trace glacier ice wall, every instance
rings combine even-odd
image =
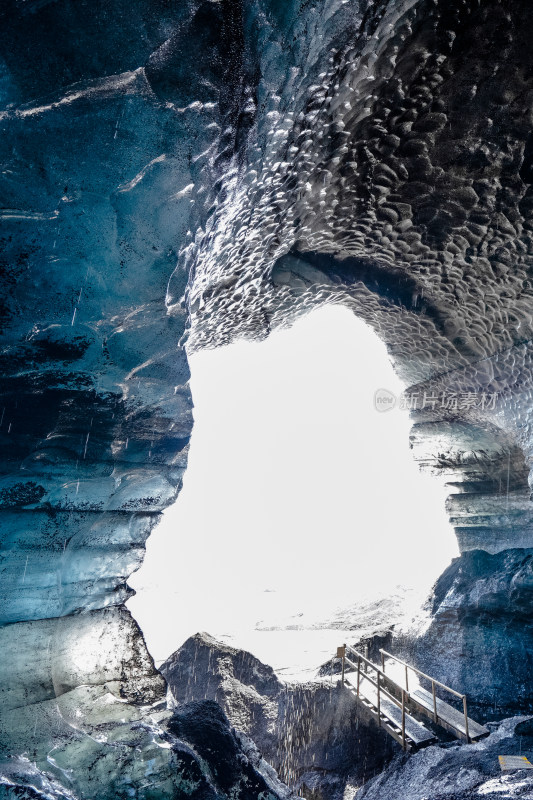
[[[45,796],[106,797],[151,797],[219,793],[193,751],[186,755],[167,727],[168,713],[156,705],[165,697],[165,682],[154,667],[136,623],[123,605],[130,594],[126,579],[140,564],[149,532],[181,486],[192,422],[188,364],[184,348],[187,312],[182,306],[169,315],[165,304],[166,285],[191,222],[191,198],[196,155],[213,145],[217,133],[205,123],[198,82],[183,82],[182,108],[163,99],[156,56],[148,79],[148,60],[190,21],[190,9],[181,3],[41,3],[5,3],[2,9],[1,205],[2,241],[2,338],[0,511],[2,519],[0,638],[2,652],[0,706],[0,756],[3,787],[32,786]]]
[[[139,565],[148,532],[180,489],[192,422],[185,347],[216,346],[238,336],[260,337],[320,302],[343,302],[375,328],[387,344],[413,404],[413,448],[422,465],[446,473],[456,490],[449,503],[468,571],[468,553],[482,551],[500,559],[486,559],[484,616],[436,613],[449,632],[449,663],[473,664],[477,648],[462,652],[472,618],[481,629],[480,648],[494,636],[505,645],[510,622],[529,613],[533,547],[530,498],[531,422],[532,73],[531,20],[526,0],[289,0],[149,0],[6,0],[0,10],[0,218],[2,225],[2,376],[0,388],[1,646],[0,737],[6,787],[22,784],[71,797],[179,796],[196,792],[194,780],[178,780],[164,731],[168,721],[156,705],[166,689],[124,604],[129,594],[126,577]],[[508,659],[512,678],[523,681],[523,703],[533,698],[522,660]],[[511,585],[520,562],[520,586]]]

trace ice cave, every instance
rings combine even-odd
[[[533,429],[533,15],[524,0],[5,0],[0,4],[1,302],[0,800],[342,800],[482,800],[533,798]],[[156,663],[130,606],[148,540],[184,485],[193,424],[189,359],[239,343],[263,343],[332,306],[351,314],[378,336],[404,389],[398,399],[410,421],[410,452],[423,474],[446,486],[445,510],[459,553],[429,589],[424,626],[376,626],[362,641],[346,619],[343,640],[307,682],[290,683],[252,653],[198,630],[162,663]],[[436,685],[450,688],[465,705],[463,737],[452,735]],[[434,712],[416,721],[422,706],[414,675],[430,675]],[[388,735],[387,703],[401,708],[403,737]],[[377,480],[370,497],[376,508],[388,502],[387,482]],[[371,674],[377,676],[377,711],[363,702]],[[209,592],[193,559],[186,566],[198,593]],[[427,551],[441,547],[438,526],[426,526]],[[391,663],[412,665],[404,686],[393,677]],[[357,693],[354,686],[348,655],[357,662]],[[316,493],[327,477],[316,464]],[[407,747],[406,714],[415,745]],[[182,610],[162,607],[162,619]]]

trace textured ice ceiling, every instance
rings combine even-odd
[[[375,328],[387,344],[412,399],[417,395],[412,442],[418,459],[429,468],[443,470],[460,489],[449,502],[462,549],[483,554],[482,575],[495,577],[464,602],[470,611],[483,595],[486,619],[497,609],[502,630],[529,613],[533,525],[528,480],[531,451],[531,255],[533,156],[531,125],[533,23],[526,0],[421,0],[417,2],[170,0],[5,0],[0,10],[0,218],[2,227],[1,472],[1,739],[5,794],[12,784],[34,785],[70,797],[166,797],[194,793],[164,734],[165,711],[156,720],[144,706],[165,693],[125,602],[128,576],[139,565],[149,530],[180,489],[192,423],[185,344],[190,332],[190,348],[218,345],[240,335],[260,337],[321,301],[345,303]],[[456,607],[449,630],[463,632],[479,623]],[[474,586],[481,567],[468,552],[460,568]],[[511,646],[506,669],[521,671]],[[525,699],[533,694],[521,677]]]

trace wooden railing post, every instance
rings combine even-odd
[[[346,649],[346,645],[344,642],[343,646],[342,665],[342,676],[341,681],[342,679],[342,683],[344,686],[345,678],[345,665]]]
[[[402,694],[402,747],[404,751],[406,750],[405,729],[405,692],[402,688],[401,696]]]
[[[357,697],[359,697],[360,685],[360,681],[361,663],[361,659],[359,655],[358,657],[357,670]]]
[[[381,726],[380,709],[380,673],[378,670],[377,675],[377,707],[378,721],[378,725]]]
[[[384,664],[385,657],[404,666],[405,672],[405,689],[397,688],[402,691],[402,709],[406,707],[408,711],[412,703],[417,707],[421,706],[424,713],[428,713],[435,723],[451,728],[460,738],[464,737],[469,744],[481,736],[476,733],[473,739],[470,735],[467,702],[467,697],[443,683],[393,655],[380,647],[382,669],[380,675],[384,682],[383,691],[390,697],[385,685],[391,678],[385,675]],[[436,686],[462,700],[464,717],[464,729],[458,724],[446,715],[446,703],[444,703],[441,714],[445,715],[439,718],[437,703]],[[432,707],[423,699],[427,695],[423,691],[422,702],[415,692],[413,696],[409,694],[409,670],[431,683],[432,701]],[[396,699],[396,704],[400,707],[400,701]],[[375,664],[374,669],[378,670]]]
[[[465,721],[465,727],[466,739],[467,743],[470,743],[469,730],[468,722],[467,707],[467,700],[466,695],[463,695],[463,706]]]

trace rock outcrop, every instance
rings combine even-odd
[[[533,796],[533,777],[530,769],[521,769],[502,774],[498,758],[500,754],[515,756],[529,754],[533,745],[531,718],[515,717],[506,720],[494,728],[489,738],[472,745],[457,744],[442,746],[432,746],[410,757],[400,756],[378,777],[372,780],[356,793],[356,800],[396,800],[403,797],[413,800],[473,800],[479,798],[486,800],[526,800]]]
[[[206,698],[220,704],[234,728],[254,741],[265,760],[276,770],[282,780],[311,800],[341,800],[348,782],[359,785],[382,768],[398,749],[394,742],[371,721],[365,717],[352,695],[328,678],[302,684],[284,683],[278,679],[272,669],[247,652],[230,647],[205,634],[197,634],[191,638],[162,665],[161,670],[168,683],[170,706],[180,710],[182,704]]]
[[[397,640],[395,652],[403,652],[406,658],[443,682],[467,694],[474,715],[485,720],[533,710],[532,678],[533,662],[533,628],[531,624],[531,608],[533,600],[533,555],[531,550],[513,549],[492,555],[482,551],[470,551],[454,562],[437,582],[431,612],[432,621],[427,631],[406,646]]]

